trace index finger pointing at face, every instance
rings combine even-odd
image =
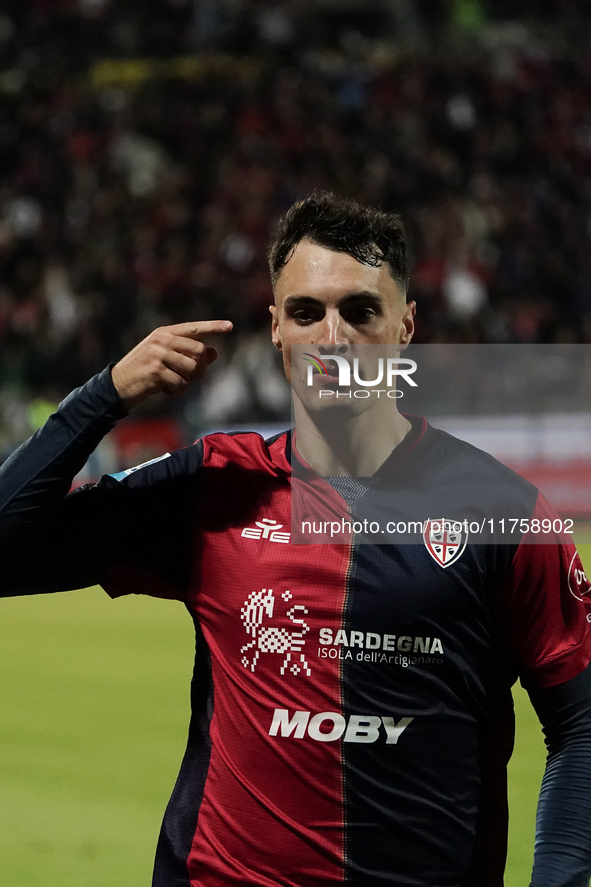
[[[176,335],[194,338],[199,338],[205,335],[215,333],[222,333],[230,331],[233,326],[232,322],[225,320],[212,320],[199,322],[195,321],[178,324],[170,327],[170,331]]]

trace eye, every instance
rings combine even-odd
[[[373,308],[366,306],[351,306],[342,312],[345,320],[349,323],[356,325],[361,325],[369,323],[377,316],[376,312]]]
[[[309,310],[303,309],[299,309],[293,313],[294,319],[299,323],[304,324],[312,322],[313,318],[312,314]]]
[[[316,310],[311,306],[301,307],[295,308],[289,312],[291,317],[300,325],[308,325],[320,319],[320,312]]]

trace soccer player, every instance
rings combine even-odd
[[[462,495],[487,505],[492,499],[537,519],[549,509],[533,487],[488,456],[417,419],[391,411],[386,435],[367,440],[369,410],[344,412],[351,432],[344,450],[336,448],[324,404],[316,415],[308,402],[296,399],[297,441],[289,431],[267,441],[253,433],[211,435],[189,447],[69,494],[72,479],[114,422],[154,392],[182,393],[216,356],[201,338],[231,330],[227,321],[191,322],[157,330],[122,359],[70,395],[44,426],[5,463],[0,474],[1,593],[9,595],[72,589],[99,583],[113,596],[133,592],[183,600],[196,625],[196,658],[188,748],[161,828],[153,887],[219,887],[230,884],[299,887],[345,883],[402,887],[500,887],[503,882],[507,828],[506,765],[513,743],[511,684],[521,676],[544,727],[549,753],[539,807],[533,887],[587,887],[591,870],[591,756],[589,586],[573,544],[461,544],[358,545],[354,535],[343,544],[290,545],[291,459],[320,486],[319,507],[348,517],[373,496],[439,515]],[[405,345],[412,339],[414,304],[406,301],[406,245],[399,218],[324,194],[298,203],[284,216],[269,254],[274,293],[272,338],[292,376],[291,346],[304,344],[324,362],[362,345]]]

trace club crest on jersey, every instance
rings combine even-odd
[[[423,536],[427,550],[432,557],[441,567],[446,568],[450,566],[460,558],[466,546],[468,539],[468,533],[463,523],[450,519],[442,518],[440,519],[431,519],[425,522]]]

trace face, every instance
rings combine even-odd
[[[385,263],[378,267],[367,266],[346,253],[336,252],[304,239],[297,246],[281,272],[275,288],[276,306],[271,306],[273,343],[282,353],[287,379],[292,382],[291,346],[295,344],[316,346],[311,350],[321,356],[333,354],[351,355],[356,345],[375,344],[409,344],[414,331],[415,302],[406,303],[404,294]]]

